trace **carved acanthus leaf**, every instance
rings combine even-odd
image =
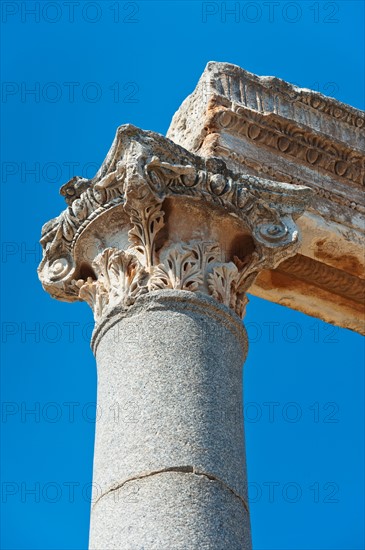
[[[234,307],[234,302],[233,295],[235,291],[235,287],[239,277],[239,273],[237,267],[234,263],[230,262],[213,268],[213,272],[208,277],[208,283],[209,289],[213,297],[228,307]]]
[[[157,202],[153,202],[147,206],[144,207],[139,211],[133,208],[130,209],[130,217],[133,228],[128,232],[129,240],[134,247],[136,252],[147,269],[151,268],[154,262],[155,244],[157,234],[164,225],[164,213],[161,208],[161,204]]]
[[[106,308],[109,302],[109,293],[107,289],[103,286],[102,282],[95,281],[90,276],[86,281],[82,280],[82,279],[74,282],[74,286],[78,289],[78,295],[80,299],[87,302],[93,311],[95,320],[99,320]]]
[[[98,322],[106,311],[116,306],[127,307],[134,303],[136,298],[147,291],[147,287],[144,283],[147,274],[135,255],[124,251],[112,248],[107,248],[102,253],[97,256],[92,264],[97,278],[96,280],[89,277],[86,281],[82,280],[74,281],[74,286],[78,288],[78,294],[79,298],[87,302],[93,309],[95,320]]]
[[[195,291],[203,284],[203,279],[204,275],[199,257],[194,247],[190,247],[187,245],[177,244],[168,248],[166,252],[164,262],[156,266],[153,270],[151,278],[149,282],[149,288],[152,290],[166,288]]]

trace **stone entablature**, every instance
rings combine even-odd
[[[293,186],[310,186],[316,197],[298,223],[304,236],[297,257],[282,263],[277,269],[263,270],[250,291],[254,294],[318,317],[331,323],[364,333],[365,260],[364,249],[365,113],[308,89],[301,89],[274,77],[259,77],[231,64],[210,62],[207,66],[195,90],[183,103],[173,119],[167,135],[175,142],[206,158],[222,158],[230,169],[287,183]]]
[[[41,241],[44,251],[44,257],[39,269],[39,274],[46,291],[56,298],[67,301],[84,300],[92,306],[97,323],[116,307],[128,308],[140,296],[152,291],[168,289],[205,292],[243,317],[246,301],[246,292],[261,270],[275,268],[280,262],[294,254],[299,244],[299,234],[295,221],[303,212],[312,197],[311,190],[303,186],[292,186],[229,170],[223,161],[216,159],[204,159],[186,150],[160,135],[127,125],[119,128],[107,158],[94,178],[90,180],[75,177],[60,189],[69,207],[44,226]]]

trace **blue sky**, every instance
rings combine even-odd
[[[118,125],[128,123],[165,134],[174,111],[194,88],[208,60],[232,62],[259,75],[274,75],[304,87],[313,88],[359,108],[364,108],[364,5],[361,1],[241,2],[106,2],[2,2],[2,173],[1,192],[2,214],[2,424],[2,549],[7,550],[79,550],[87,548],[93,447],[96,368],[89,344],[93,315],[86,304],[65,304],[51,299],[42,289],[35,270],[40,260],[38,242],[42,225],[65,207],[57,189],[75,174],[92,177],[107,153]],[[364,410],[363,339],[353,332],[332,327],[300,313],[251,297],[246,320],[251,344],[244,375],[247,452],[254,550],[358,550],[364,548],[363,515]],[[235,7],[235,15],[226,11]]]

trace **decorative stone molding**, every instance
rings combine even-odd
[[[303,212],[310,199],[311,190],[303,186],[292,186],[234,172],[227,169],[225,163],[217,159],[204,159],[185,150],[162,136],[127,125],[119,128],[107,157],[94,179],[73,178],[60,189],[69,207],[43,227],[41,242],[45,253],[38,272],[44,287],[53,297],[68,301],[83,300],[93,307],[96,323],[117,307],[129,308],[141,295],[160,289],[168,289],[205,292],[243,317],[246,301],[246,292],[261,270],[274,268],[283,260],[294,254],[299,244],[299,234],[295,221]]]
[[[361,186],[365,185],[365,155],[331,139],[316,135],[314,131],[309,131],[304,125],[294,124],[278,117],[256,113],[246,108],[230,104],[230,108],[220,110],[212,120],[212,134],[215,130],[214,126],[222,128],[238,136],[242,136],[254,142],[273,150],[276,154],[289,156],[298,162],[317,169],[332,176]]]
[[[365,325],[363,296],[365,289],[365,259],[363,251],[365,202],[363,190],[365,182],[365,113],[314,91],[300,88],[274,77],[259,77],[231,64],[209,62],[194,91],[183,103],[174,116],[167,135],[178,144],[200,155],[222,159],[230,170],[284,182],[292,186],[309,186],[316,197],[298,222],[303,238],[295,260],[283,262],[278,269],[260,274],[250,289],[252,293],[320,318],[326,321],[364,333]],[[287,286],[294,288],[288,300]]]
[[[286,260],[276,269],[284,273],[288,271],[298,278],[318,286],[325,290],[329,290],[336,294],[357,302],[361,305],[365,302],[365,288],[361,281],[356,277],[349,274],[343,271],[332,268],[328,268],[324,272],[321,263],[309,258],[298,254],[293,257]]]
[[[259,114],[270,114],[272,119],[291,120],[293,124],[301,124],[308,129],[315,128],[321,133],[340,142],[346,143],[351,147],[363,152],[365,145],[365,138],[363,131],[365,124],[365,117],[364,112],[318,92],[312,90],[301,88],[275,77],[258,76],[230,63],[209,62],[206,67],[193,93],[187,97],[174,117],[168,133],[170,137],[179,142],[185,139],[187,144],[195,137],[194,150],[198,145],[198,140],[203,137],[203,132],[199,137],[195,129],[193,137],[192,132],[195,120],[201,116],[201,104],[207,105],[212,99],[215,105],[233,106],[239,110],[243,107],[252,110],[252,115]],[[185,137],[181,133],[183,122],[187,122]],[[189,112],[192,117],[189,122],[186,116]]]
[[[248,170],[260,173],[275,180],[298,185],[308,186],[308,183],[299,177],[292,175],[281,170],[274,170],[271,165],[266,166],[256,160],[247,158],[232,150],[219,144],[217,144],[214,151],[221,157],[228,158],[238,166],[245,166]],[[356,202],[350,198],[346,198],[342,195],[319,187],[312,187],[313,193],[320,197],[331,200],[331,202],[351,209],[361,214],[365,214],[365,205]]]

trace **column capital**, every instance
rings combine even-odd
[[[54,297],[66,301],[84,300],[91,305],[97,323],[115,307],[129,307],[141,296],[151,291],[169,289],[205,292],[243,317],[246,301],[246,292],[260,271],[274,268],[283,260],[295,254],[299,241],[299,232],[295,221],[303,213],[311,198],[311,190],[307,187],[276,182],[231,171],[220,159],[198,157],[159,134],[141,130],[131,125],[118,127],[114,142],[104,162],[93,179],[74,177],[60,189],[69,207],[43,226],[42,235],[43,258],[38,270],[44,289]]]

